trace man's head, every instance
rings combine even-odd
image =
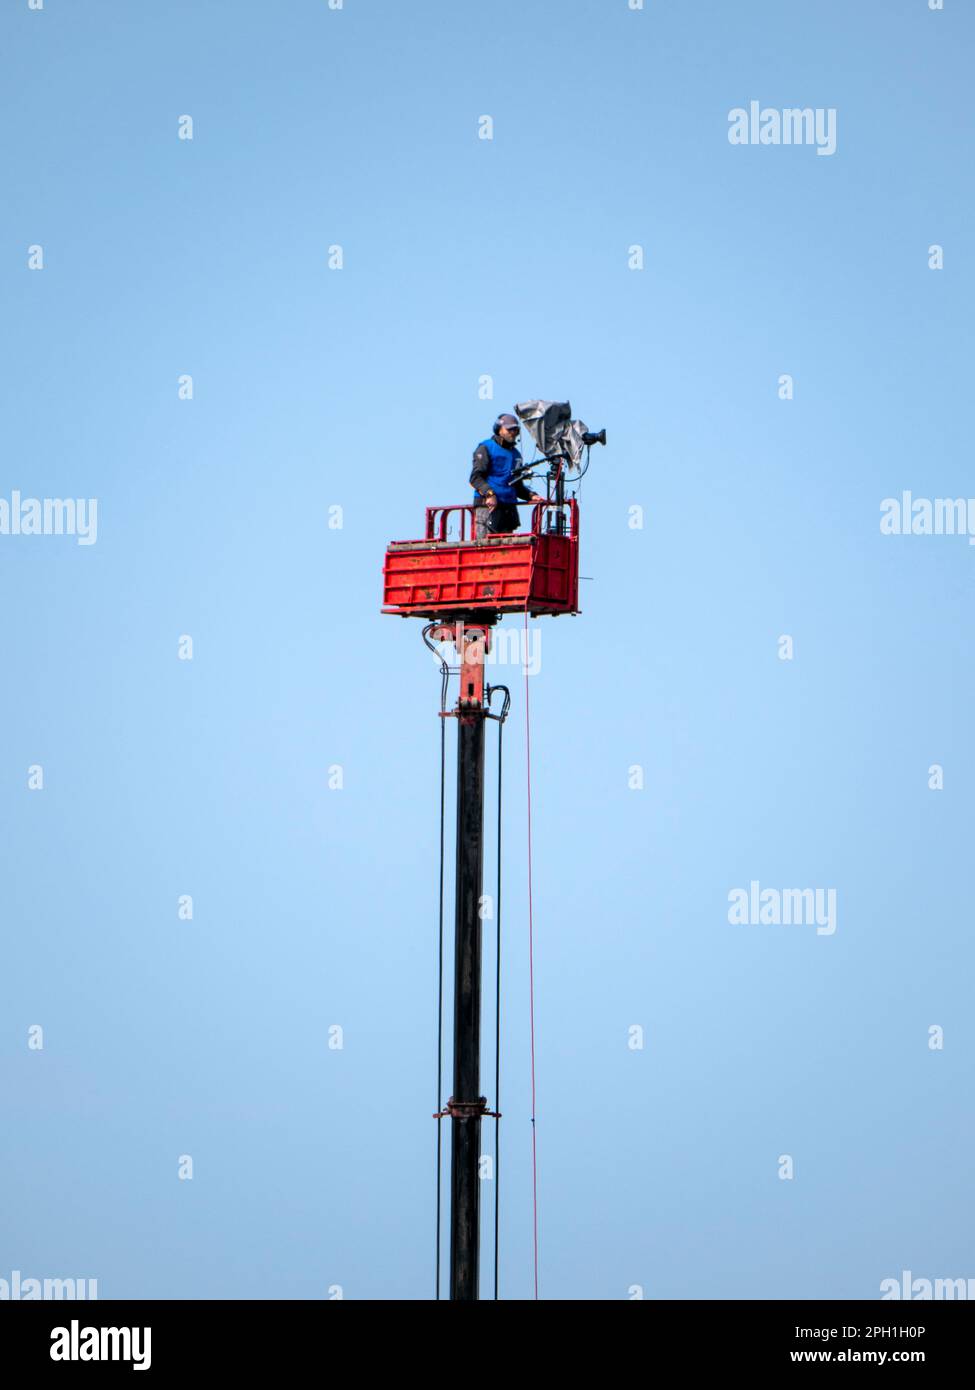
[[[520,424],[515,416],[508,414],[501,414],[497,419],[494,426],[494,434],[502,444],[508,447],[513,447],[518,438],[520,431]]]

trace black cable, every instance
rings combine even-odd
[[[501,897],[502,807],[503,715],[498,724],[498,781],[497,804],[497,857],[496,920],[496,1027],[495,1092],[495,1212],[494,1274],[494,1300],[499,1300],[500,1152],[500,1020],[501,998]]]
[[[492,717],[498,721],[497,856],[497,875],[495,909],[496,925],[496,1002],[495,1055],[495,1198],[494,1241],[494,1299],[499,1300],[499,1241],[500,1219],[500,1030],[501,990],[501,897],[503,724],[509,711],[511,696],[507,686],[497,685],[487,687],[487,700],[488,706],[495,691],[504,691],[504,700],[500,714]]]
[[[441,712],[440,845],[439,894],[438,1002],[438,1029],[437,1112],[439,1116],[442,1104],[443,1013],[444,904],[445,764],[446,755],[445,748],[446,719]],[[441,1188],[442,1164],[441,1121],[438,1117],[436,1128],[437,1134],[437,1208],[436,1231],[436,1300],[440,1300],[441,1214]],[[447,675],[443,676],[443,688],[446,689]]]
[[[441,656],[441,675],[442,679],[440,720],[441,730],[440,813],[439,915],[437,1085],[436,1168],[436,1237],[435,1260],[435,1300],[440,1301],[442,1178],[442,1142],[440,1117],[442,1105],[443,1003],[444,909],[444,881],[446,724],[445,711],[450,668]],[[428,632],[437,625],[432,623],[422,630],[423,641],[430,650],[440,655],[428,638]]]

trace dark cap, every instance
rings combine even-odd
[[[504,426],[504,428],[520,430],[520,423],[516,417],[510,414],[501,414],[497,419],[495,423],[495,432]]]

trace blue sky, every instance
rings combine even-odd
[[[414,624],[379,614],[385,543],[419,533],[427,503],[467,500],[470,453],[498,412],[527,397],[562,399],[609,438],[582,486],[582,617],[540,622],[542,667],[531,679],[541,1296],[552,1298],[877,1298],[886,1276],[973,1277],[970,1206],[972,691],[975,552],[961,536],[881,535],[883,498],[971,496],[971,10],[955,0],[864,0],[803,6],[614,0],[293,4],[23,0],[0,16],[5,174],[0,224],[0,289],[5,305],[1,496],[97,498],[98,538],[0,535],[4,847],[0,1059],[4,1105],[0,1274],[97,1278],[100,1297],[428,1298],[432,1295],[439,681]],[[532,1293],[523,683],[517,666],[506,751],[502,1294]],[[750,103],[836,110],[836,149],[729,144],[729,112]],[[728,893],[755,880],[764,887],[836,889],[837,930],[728,922]]]

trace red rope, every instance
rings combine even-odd
[[[526,731],[527,807],[528,899],[529,933],[530,1017],[531,1061],[531,1110],[534,1250],[534,1298],[538,1300],[538,1219],[537,1186],[536,1109],[533,943],[532,868],[531,811],[531,771],[528,668],[528,613],[526,605],[525,616],[525,647],[524,652]]]

